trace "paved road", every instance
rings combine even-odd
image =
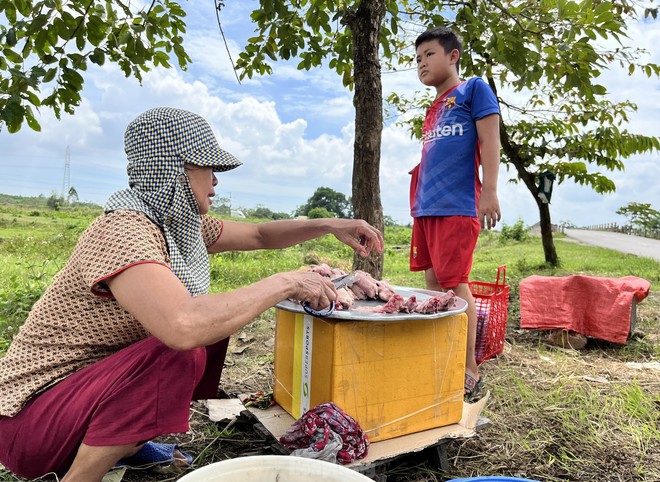
[[[653,239],[611,232],[574,229],[566,229],[565,233],[568,237],[585,244],[611,249],[622,252],[650,258],[660,261],[660,240]]]

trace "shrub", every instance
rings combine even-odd
[[[53,210],[57,211],[62,207],[64,203],[64,199],[62,197],[55,195],[57,194],[52,194],[48,199],[46,205]]]
[[[412,229],[408,227],[398,226],[389,226],[385,225],[385,233],[384,237],[387,245],[400,247],[405,246],[409,246],[411,241]]]
[[[307,215],[309,219],[330,218],[334,218],[335,216],[334,214],[329,211],[325,208],[319,207],[315,208],[313,208],[309,210]]]
[[[506,242],[510,240],[519,241],[524,241],[529,239],[529,235],[525,227],[523,219],[519,219],[513,226],[509,226],[504,222],[501,229],[500,237],[500,241]]]

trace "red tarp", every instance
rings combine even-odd
[[[625,343],[629,334],[633,296],[638,303],[647,297],[651,284],[644,279],[632,276],[617,278],[606,278],[577,275],[565,277],[547,277],[534,275],[521,281],[519,286],[520,298],[521,328],[532,329],[567,329],[592,337],[615,343]]]

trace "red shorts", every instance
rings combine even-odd
[[[158,339],[151,337],[127,347],[73,374],[29,401],[15,417],[0,417],[0,462],[17,475],[32,479],[54,472],[61,478],[68,470],[81,443],[92,446],[112,446],[143,442],[160,435],[187,432],[191,399],[217,398],[218,387],[227,347],[228,339],[211,346],[187,351],[175,351],[162,344]]]
[[[438,283],[444,288],[453,288],[459,284],[468,282],[473,260],[473,256],[480,230],[480,224],[477,218],[462,216],[450,216],[446,217],[414,217],[410,256],[410,271],[423,271],[433,268]]]

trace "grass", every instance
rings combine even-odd
[[[561,267],[552,269],[544,261],[540,239],[502,242],[495,232],[485,232],[478,241],[472,279],[494,283],[497,267],[506,263],[506,280],[511,287],[505,352],[480,366],[492,396],[483,414],[493,422],[493,426],[472,439],[452,442],[449,446],[450,471],[446,474],[428,463],[428,453],[422,452],[387,468],[388,482],[437,481],[480,475],[520,476],[545,481],[660,481],[660,375],[643,363],[660,362],[660,264],[652,260],[578,244],[558,236],[555,241]],[[645,333],[620,346],[592,339],[581,352],[546,345],[544,333],[520,329],[518,283],[532,274],[551,276],[582,274],[607,277],[638,276],[652,283],[650,296],[638,306],[638,329]],[[54,213],[38,207],[25,208],[0,206],[0,354],[4,351],[32,305],[66,261],[79,234],[98,212],[92,209]],[[329,236],[276,252],[225,253],[212,258],[212,291],[223,291],[242,286],[279,271],[292,270],[308,264],[326,262],[349,270],[353,254]],[[269,309],[232,339],[221,385],[228,395],[272,389],[274,312]],[[197,466],[237,456],[270,452],[270,442],[240,423],[228,428],[208,421],[202,404],[193,404],[190,433],[177,439],[184,449],[195,454]],[[387,228],[383,277],[398,285],[423,287],[423,274],[408,271],[409,227]],[[175,480],[164,476],[128,473],[124,480]],[[20,480],[0,469],[0,482]]]
[[[515,370],[506,369],[490,379],[494,395],[494,403],[489,405],[487,413],[496,426],[506,427],[510,434],[495,433],[483,436],[490,439],[481,448],[487,450],[489,446],[508,448],[505,470],[526,473],[529,477],[547,480],[658,480],[658,406],[651,391],[652,385],[641,386],[640,382],[624,377],[594,383],[584,374],[592,371],[579,359],[563,362],[559,374],[556,363],[540,367],[536,360]]]

